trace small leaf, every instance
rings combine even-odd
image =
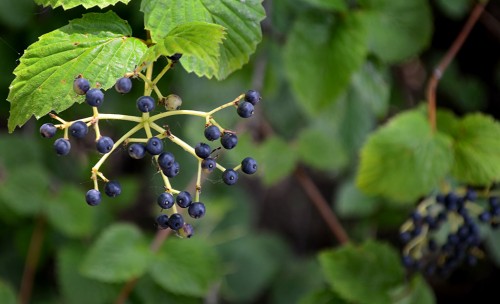
[[[167,291],[153,281],[153,279],[148,275],[143,275],[139,280],[136,285],[134,289],[134,294],[137,298],[137,303],[171,303],[194,304],[202,304],[201,300],[197,298],[174,294]]]
[[[368,194],[381,195],[399,202],[411,202],[421,196],[428,194],[448,172],[453,162],[453,157],[450,138],[438,132],[433,133],[424,115],[416,110],[400,114],[393,118],[385,125],[371,135],[362,149],[361,158],[356,180],[359,188]]]
[[[302,106],[310,114],[317,114],[333,103],[348,87],[352,76],[361,66],[364,61],[367,52],[366,43],[366,31],[357,14],[350,14],[334,22],[330,19],[317,20],[319,18],[304,17],[300,18],[293,27],[284,50],[285,67],[293,90]]]
[[[334,201],[335,205],[335,209],[338,214],[343,217],[366,217],[372,215],[376,211],[379,206],[379,202],[376,198],[366,195],[359,190],[353,182],[347,182],[341,186],[339,190],[336,192],[336,196]]]
[[[204,71],[204,76],[210,78],[214,76],[219,80],[225,78],[234,71],[242,67],[249,60],[249,56],[255,51],[257,45],[262,38],[260,23],[265,18],[265,12],[260,0],[235,1],[231,0],[214,1],[210,0],[142,0],[141,9],[145,16],[145,28],[150,31],[153,42],[158,42],[165,37],[174,27],[187,22],[198,21],[218,24],[227,29],[227,37],[220,49],[220,57],[216,71],[212,72],[212,68],[203,67],[204,63],[202,59],[193,56],[187,60],[181,60],[182,64],[187,71]],[[204,39],[209,40],[213,38],[205,35]]]
[[[108,6],[114,5],[120,2],[128,4],[130,0],[35,0],[35,4],[36,3],[45,7],[49,6],[53,8],[58,8],[56,7],[62,6],[65,10],[73,8],[80,5],[87,9],[92,7],[97,6],[102,9]]]
[[[325,9],[329,9],[335,11],[344,12],[348,11],[348,6],[346,2],[346,0],[302,0],[304,1],[318,7],[319,8]]]
[[[370,50],[380,58],[388,63],[392,63],[399,62],[412,56],[416,55],[426,48],[430,42],[432,34],[432,18],[431,11],[428,1],[416,0],[395,1],[393,0],[361,0],[357,2],[364,9],[361,13],[362,18],[369,32],[367,36]]]
[[[404,285],[397,289],[398,292],[392,292],[393,300],[391,303],[398,304],[418,304],[422,303],[431,304],[436,302],[433,291],[422,276],[416,274],[409,283]]]
[[[76,102],[82,103],[84,98],[73,93],[73,79],[81,74],[90,81],[94,87],[98,82],[102,89],[106,90],[115,84],[116,79],[133,70],[146,50],[146,46],[141,40],[131,37],[131,30],[127,22],[121,19],[111,11],[103,14],[95,13],[86,14],[80,19],[73,20],[67,25],[40,37],[38,41],[29,46],[21,58],[20,63],[14,71],[16,77],[10,86],[8,100],[11,104],[8,126],[11,133],[18,126],[22,126],[33,114],[38,118],[52,111],[60,112],[68,108]]]
[[[151,261],[151,254],[147,245],[146,240],[137,227],[127,224],[115,224],[106,229],[91,247],[84,258],[81,270],[86,277],[95,279],[104,282],[123,282],[141,275],[145,272]]]
[[[276,136],[275,136],[269,138],[258,147],[258,153],[255,157],[259,164],[260,175],[261,175],[265,184],[270,185],[279,182],[291,173],[295,167],[297,159],[297,154],[284,140]]]
[[[141,60],[141,62],[146,61],[153,61],[161,55],[168,56],[178,53],[184,54],[181,61],[187,71],[192,72],[199,76],[206,76],[209,78],[216,73],[219,65],[219,49],[225,34],[224,28],[220,25],[203,22],[188,22],[174,27],[165,37],[159,40],[157,44],[149,48],[147,52]],[[190,64],[184,65],[185,62],[190,62]]]
[[[17,299],[16,298],[15,292],[11,286],[2,280],[0,278],[0,303],[5,304],[13,304],[18,303]]]
[[[359,246],[348,244],[338,249],[321,252],[319,258],[324,274],[332,289],[348,301],[357,303],[382,304],[391,303],[389,292],[403,282],[404,276],[404,270],[400,263],[399,255],[393,248],[385,244],[372,241],[367,241]]]
[[[467,12],[470,10],[472,3],[470,0],[456,0],[452,1],[444,0],[437,0],[435,2],[438,8],[448,17],[453,19],[458,20],[466,16]]]
[[[331,290],[326,288],[324,289],[318,290],[311,292],[303,297],[302,297],[298,303],[299,304],[333,304],[331,303],[340,304],[348,304],[350,303],[344,300]]]
[[[385,117],[388,111],[390,95],[390,79],[388,71],[384,66],[378,66],[372,62],[367,61],[360,70],[353,75],[350,92],[352,96],[351,99],[356,99],[369,107],[377,117]]]
[[[193,239],[187,240],[169,238],[163,245],[149,269],[149,273],[155,282],[161,286],[166,290],[176,294],[190,296],[202,297],[207,294],[211,286],[215,283],[218,278],[219,261],[216,253],[212,247],[204,242],[200,239]]]

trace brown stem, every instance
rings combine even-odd
[[[19,303],[24,304],[29,303],[31,297],[35,273],[38,263],[42,247],[45,234],[45,226],[46,222],[44,217],[41,215],[39,215],[36,220],[33,232],[31,238],[30,242],[22,279],[21,284],[19,298]]]
[[[461,48],[465,40],[484,10],[487,0],[476,4],[462,30],[457,37],[450,48],[434,70],[428,83],[426,92],[428,104],[428,116],[430,125],[432,130],[436,131],[436,89],[439,81],[450,63]]]
[[[346,232],[327,202],[322,195],[319,190],[310,177],[303,168],[297,167],[294,174],[301,186],[317,209],[321,215],[323,219],[327,224],[333,234],[341,244],[349,243],[349,238]]]

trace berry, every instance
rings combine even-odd
[[[90,84],[88,80],[84,78],[80,77],[74,80],[73,86],[73,90],[74,90],[76,94],[81,95],[85,95],[86,93],[90,88]]]
[[[69,131],[72,136],[76,138],[82,138],[86,136],[88,132],[88,128],[87,124],[82,121],[74,121],[69,128]]]
[[[115,84],[115,90],[119,93],[125,94],[129,92],[132,88],[132,83],[131,79],[126,77],[121,77],[123,78],[119,78]]]
[[[146,152],[146,148],[145,147],[143,144],[133,143],[135,144],[130,145],[128,149],[129,156],[135,159],[141,159],[145,156]]]
[[[86,194],[86,201],[88,205],[93,206],[99,205],[101,201],[101,194],[98,190],[94,189],[90,189]]]
[[[180,109],[181,105],[182,105],[182,101],[181,97],[175,94],[170,94],[164,98],[161,102],[165,107],[168,111],[176,110]]]
[[[121,186],[118,181],[110,181],[105,184],[105,186],[104,191],[107,196],[111,197],[115,197],[121,194],[122,188],[121,190]]]
[[[206,172],[212,172],[216,167],[216,163],[215,159],[211,158],[205,158],[201,163],[201,168]]]
[[[399,235],[399,237],[400,241],[404,244],[406,244],[410,241],[412,237],[410,232],[406,231],[405,232],[401,232]]]
[[[224,132],[221,138],[221,142],[222,146],[226,149],[233,149],[237,144],[238,140],[237,136],[233,133],[229,132]]]
[[[257,163],[254,158],[249,157],[244,158],[241,163],[241,168],[244,173],[249,174],[254,174],[257,170]]]
[[[233,185],[237,182],[238,178],[238,176],[237,172],[232,169],[226,169],[223,173],[222,178],[225,184],[229,185]]]
[[[165,214],[161,214],[156,218],[156,222],[159,228],[164,229],[168,228],[169,227],[168,223],[169,219],[167,215]]]
[[[205,143],[198,143],[195,147],[194,149],[197,156],[203,159],[205,159],[209,157],[211,153],[211,149],[209,145]]]
[[[174,162],[171,167],[164,169],[162,169],[163,174],[168,177],[171,178],[172,178],[178,175],[180,171],[180,166],[178,162]]]
[[[477,198],[477,193],[474,189],[468,188],[466,193],[463,198],[464,200],[474,202]]]
[[[213,125],[209,125],[211,126],[206,127],[204,133],[206,139],[210,141],[216,140],[220,138],[221,134],[220,130],[217,126]]]
[[[163,209],[167,209],[171,208],[174,204],[174,198],[171,193],[163,192],[162,195],[161,193],[157,199],[157,204]]]
[[[206,209],[205,206],[202,202],[193,202],[188,208],[188,212],[191,217],[197,219],[203,217],[205,214]]]
[[[179,192],[176,198],[177,205],[182,208],[187,208],[192,202],[192,198],[189,192],[185,191],[180,191],[182,192]]]
[[[256,105],[261,99],[260,93],[254,90],[251,90],[247,91],[244,97],[244,100],[252,104],[252,105]]]
[[[487,211],[485,211],[478,215],[479,221],[484,222],[489,222],[491,218],[491,213]]]
[[[52,138],[55,134],[57,130],[57,128],[51,123],[46,123],[41,126],[39,131],[40,131],[41,136],[45,138]]]
[[[152,137],[147,141],[146,146],[146,150],[152,155],[159,155],[163,150],[163,144],[162,140],[157,137]]]
[[[185,223],[181,229],[177,230],[178,236],[183,237],[189,238],[193,236],[194,230],[191,224]]]
[[[103,92],[99,89],[91,89],[86,92],[86,96],[85,100],[89,105],[94,107],[98,107],[102,104],[104,97],[104,96]]]
[[[158,164],[162,170],[166,170],[173,166],[174,162],[175,162],[175,158],[173,154],[169,152],[162,152],[159,156],[157,162],[158,160]]]
[[[55,150],[58,155],[67,155],[69,152],[71,148],[71,144],[70,144],[69,140],[63,138],[59,138],[54,142],[54,146],[53,144]]]
[[[142,96],[137,99],[137,107],[141,112],[146,113],[151,111],[154,110],[155,106],[155,102],[153,98],[150,96]]]
[[[240,117],[244,118],[248,118],[252,116],[254,112],[254,106],[252,103],[248,102],[244,101],[246,102],[239,103],[238,107],[237,108],[237,113]]]
[[[97,141],[96,143],[96,147],[99,152],[103,154],[109,153],[112,149],[114,144],[114,141],[109,137],[105,136],[101,136]]]
[[[168,220],[168,225],[171,229],[176,230],[178,230],[183,227],[184,223],[183,216],[178,213],[173,213]]]
[[[183,56],[182,55],[181,53],[176,53],[170,56],[167,56],[167,58],[175,62],[179,60],[181,60],[179,59]]]

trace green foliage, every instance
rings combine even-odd
[[[344,184],[340,187],[338,191],[334,200],[335,202],[335,209],[338,214],[344,218],[355,217],[366,217],[374,214],[379,204],[379,200],[377,198],[366,195],[358,189],[353,181]]]
[[[108,6],[117,4],[117,3],[121,2],[126,4],[130,2],[130,0],[33,0],[38,4],[46,7],[51,6],[49,7],[56,8],[61,6],[65,9],[70,9],[75,7],[81,5],[87,9],[92,7],[97,6],[102,9]]]
[[[345,301],[332,291],[329,289],[325,289],[314,291],[303,297],[298,303],[301,304],[327,304],[331,303],[342,304],[346,304],[350,302]]]
[[[427,303],[431,304],[436,302],[434,294],[430,287],[422,276],[416,275],[411,279],[410,283],[400,287],[392,291],[392,303],[399,304],[412,304]]]
[[[329,283],[331,288],[345,299],[351,302],[362,303],[380,304],[390,303],[390,291],[402,282],[404,274],[402,266],[400,264],[398,254],[393,248],[387,245],[373,241],[368,241],[359,246],[351,244],[345,245],[339,249],[324,251],[319,255],[319,259],[326,278]]]
[[[71,21],[68,25],[43,35],[27,49],[21,58],[20,63],[14,71],[16,78],[11,84],[8,99],[11,104],[9,123],[9,131],[12,132],[16,126],[22,126],[33,114],[38,118],[45,115],[51,111],[61,112],[77,102],[83,102],[82,98],[73,92],[73,80],[80,74],[90,80],[93,87],[98,83],[103,89],[107,89],[114,85],[117,79],[133,69],[146,50],[146,46],[141,40],[131,37],[131,29],[127,22],[121,19],[112,11],[105,13],[92,13],[86,14],[80,19]]]
[[[257,151],[260,156],[257,160],[261,165],[261,170],[263,178],[263,182],[269,185],[276,183],[282,180],[291,173],[295,169],[295,165],[297,158],[296,152],[281,138],[276,136],[277,137],[271,137],[258,147]],[[276,157],[276,151],[288,151],[284,153]]]
[[[359,188],[369,194],[382,195],[396,201],[409,203],[421,196],[426,195],[446,176],[453,163],[453,156],[450,137],[438,133],[433,133],[424,115],[418,111],[410,111],[398,115],[390,120],[387,124],[372,134],[367,141],[361,151],[361,159],[356,181]]]
[[[304,1],[320,8],[328,9],[336,11],[346,12],[348,10],[348,6],[346,0],[302,0]]]
[[[15,293],[11,286],[1,280],[0,281],[0,302],[6,304],[14,304],[18,302],[16,299]]]

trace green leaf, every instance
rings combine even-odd
[[[35,12],[36,7],[32,0],[5,0],[0,2],[0,22],[8,25],[12,27],[21,28],[27,25],[31,20]]]
[[[335,293],[329,289],[324,289],[318,290],[311,292],[303,297],[302,297],[298,303],[299,304],[329,304],[333,303],[338,304],[349,304],[348,302],[344,300]]]
[[[389,245],[372,241],[367,241],[359,246],[348,244],[338,249],[325,251],[319,254],[319,260],[327,280],[334,291],[350,302],[376,304],[383,304],[390,303],[390,291],[403,282],[404,276],[404,270],[400,263],[399,254]]]
[[[498,180],[500,177],[500,147],[500,124],[491,117],[479,113],[468,115],[461,120],[452,135],[454,139],[454,160],[452,171],[453,176],[462,182],[474,185],[487,185]]]
[[[368,194],[381,195],[399,202],[411,202],[421,196],[426,195],[445,177],[452,165],[453,157],[450,138],[438,132],[433,133],[425,116],[420,112],[416,110],[402,113],[396,116],[370,136],[361,151],[361,158],[356,180],[358,187]]]
[[[470,9],[473,2],[469,0],[456,0],[452,1],[446,0],[435,0],[437,6],[447,17],[458,20],[466,16],[467,13]]]
[[[7,304],[13,304],[18,303],[17,299],[16,298],[15,292],[11,286],[2,280],[0,278],[0,303]]]
[[[73,8],[80,5],[87,9],[92,7],[97,6],[102,9],[108,6],[114,5],[120,2],[128,4],[130,0],[35,0],[35,4],[36,3],[45,7],[49,6],[53,8],[57,7],[62,6],[65,10]]]
[[[325,9],[329,9],[335,11],[344,12],[348,11],[348,6],[346,2],[346,0],[302,0],[304,1],[318,7],[319,8]]]
[[[86,277],[105,282],[123,282],[141,275],[145,272],[151,261],[151,255],[146,240],[137,227],[129,224],[115,224],[106,229],[91,247],[84,258],[81,270]]]
[[[387,63],[396,63],[416,55],[426,48],[430,43],[432,32],[432,19],[431,10],[427,1],[417,0],[396,1],[392,0],[359,0],[358,3],[364,9],[361,14],[368,30],[368,41],[370,50]]]
[[[176,294],[183,295],[201,297],[205,296],[218,278],[219,262],[217,254],[213,248],[200,239],[191,239],[187,240],[181,239],[169,238],[165,242],[160,250],[157,254],[154,261],[149,269],[149,273],[155,282],[161,286],[166,290]]]
[[[194,304],[200,304],[204,302],[201,299],[197,298],[174,294],[166,291],[153,281],[153,279],[148,275],[143,275],[139,280],[133,291],[137,298],[139,303],[171,303]]]
[[[79,271],[78,267],[84,258],[87,249],[82,246],[69,245],[59,250],[57,257],[57,276],[60,289],[64,300],[63,303],[82,304],[90,303],[99,304],[112,303],[116,298],[120,290],[121,286],[104,283],[84,277]]]
[[[374,197],[368,196],[363,193],[358,189],[353,181],[351,181],[342,185],[338,191],[336,192],[336,196],[334,200],[335,205],[335,209],[338,214],[343,217],[366,217],[372,215],[376,211],[380,204],[378,200]]]
[[[351,80],[352,75],[361,67],[367,53],[366,42],[366,32],[364,26],[360,21],[358,14],[348,14],[345,18],[336,20],[306,17],[300,18],[293,27],[284,50],[285,67],[293,90],[304,109],[310,114],[318,114],[328,106],[334,103],[339,96],[346,90]]]
[[[212,68],[203,67],[204,63],[202,59],[192,56],[187,60],[181,60],[182,64],[187,71],[205,71],[205,75],[210,79],[213,75],[218,79],[223,79],[236,70],[242,67],[249,60],[249,56],[255,51],[257,45],[262,38],[260,23],[265,17],[265,12],[260,0],[235,1],[231,0],[214,1],[210,0],[142,0],[141,9],[145,16],[145,28],[150,31],[153,42],[158,42],[165,37],[175,27],[186,22],[199,21],[219,24],[227,30],[227,37],[220,49],[220,55],[218,69],[212,74],[208,73]],[[205,37],[205,39],[212,39],[212,37]]]
[[[60,232],[69,237],[75,238],[87,236],[93,231],[94,226],[93,215],[94,209],[89,207],[85,202],[82,190],[71,185],[66,185],[56,197],[52,197],[46,204],[46,210],[48,219],[51,225]]]
[[[260,176],[262,176],[263,182],[268,185],[274,184],[280,181],[290,174],[291,174],[295,167],[297,159],[297,154],[294,149],[289,146],[284,140],[276,136],[275,136],[269,138],[258,147],[258,154],[254,156],[259,165]]]
[[[168,56],[178,53],[183,54],[181,61],[187,71],[192,72],[199,76],[206,76],[210,78],[215,75],[219,67],[219,49],[225,35],[224,27],[216,24],[204,22],[188,22],[174,27],[165,37],[159,40],[157,44],[149,48],[141,61],[153,61],[161,55]],[[189,63],[184,65],[185,61]]]
[[[70,24],[41,36],[38,41],[29,46],[21,58],[20,63],[14,71],[16,77],[11,85],[8,100],[11,104],[8,126],[11,133],[18,126],[22,126],[33,114],[38,118],[52,111],[60,112],[68,108],[75,102],[82,103],[84,98],[75,94],[72,88],[74,78],[81,74],[91,81],[92,87],[98,83],[105,90],[113,86],[117,78],[122,77],[124,73],[132,71],[139,61],[147,47],[141,40],[131,37],[131,30],[127,22],[121,19],[112,11],[105,13],[92,13],[86,14],[80,19],[72,20]]]
[[[360,70],[353,75],[352,80],[350,94],[351,95],[350,99],[363,103],[366,107],[367,105],[375,115],[380,118],[386,117],[389,108],[390,92],[390,79],[389,72],[383,65],[377,66],[374,62],[367,61]]]
[[[399,304],[418,304],[422,303],[431,304],[436,302],[435,298],[432,290],[425,280],[421,275],[417,275],[412,278],[409,284],[404,285],[392,292],[393,301],[390,303]]]

